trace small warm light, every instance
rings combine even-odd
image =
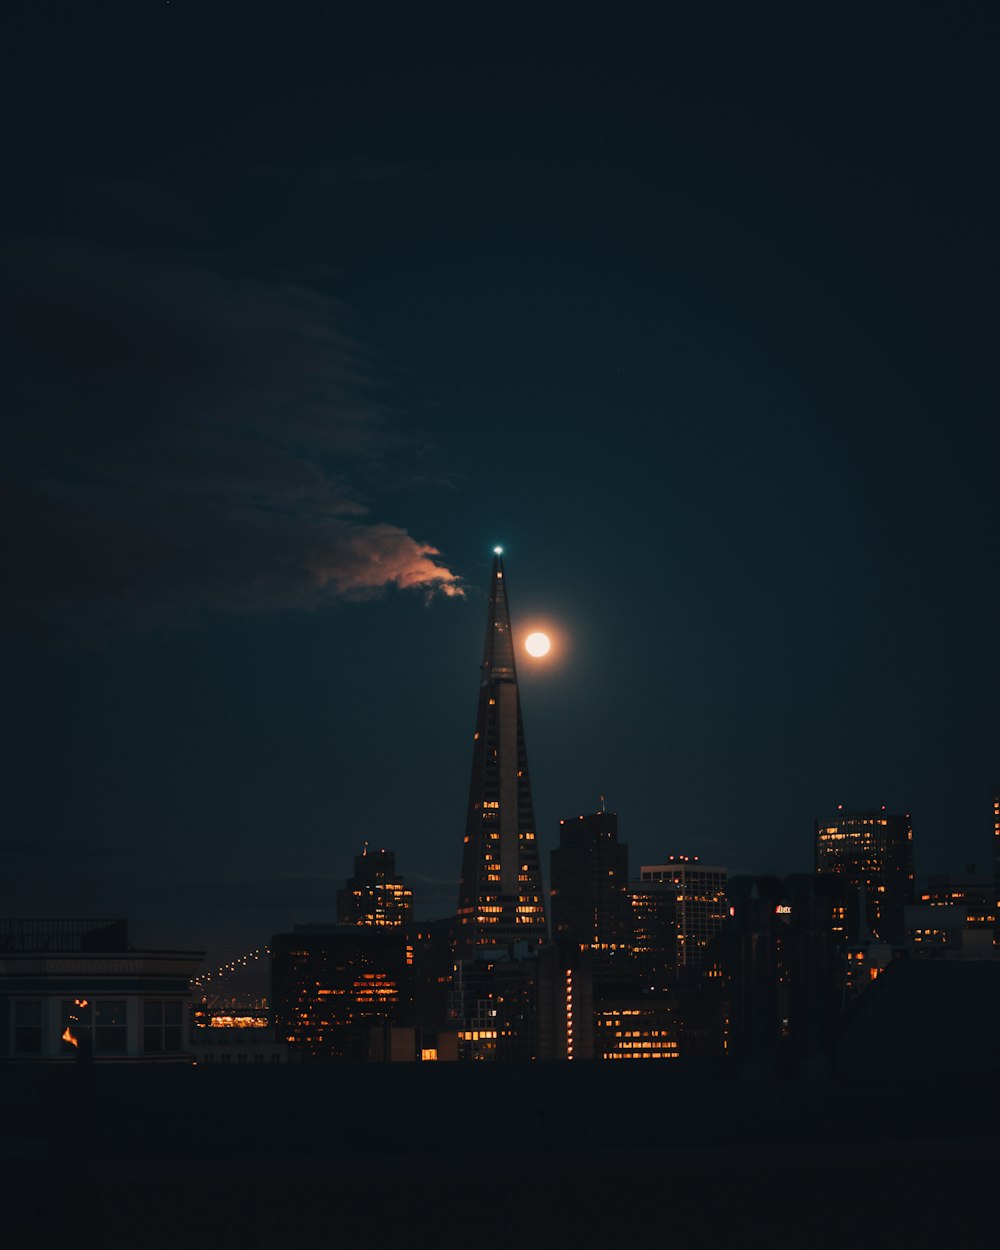
[[[551,642],[548,636],[541,632],[536,632],[529,635],[525,643],[525,647],[528,653],[532,656],[538,658],[545,656],[550,650],[551,646]]]

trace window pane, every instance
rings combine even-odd
[[[163,1003],[159,1000],[149,1000],[144,1002],[143,1006],[144,1010],[144,1024],[148,1026],[162,1024],[163,1014]]]
[[[162,1027],[158,1026],[147,1027],[144,1030],[143,1048],[146,1053],[161,1053],[163,1049],[163,1032]]]
[[[92,1023],[93,1009],[89,999],[81,997],[76,999],[63,999],[61,1006],[61,1020],[64,1028],[68,1025],[73,1025],[88,1029]]]
[[[172,1052],[181,1050],[182,1042],[182,1030],[180,1026],[165,1026],[163,1030],[163,1046],[165,1051]]]
[[[41,1027],[41,1000],[20,1000],[15,1003],[15,1023],[17,1027],[26,1027],[30,1026]]]
[[[41,1054],[42,1031],[41,1026],[41,1000],[22,1000],[15,1003],[14,1017],[15,1021],[14,1038],[14,1049],[16,1053],[27,1054]]]
[[[96,1048],[98,1054],[124,1054],[127,1050],[127,1031],[125,1027],[114,1026],[104,1027],[98,1026],[95,1031],[96,1035]]]
[[[109,1026],[115,1026],[124,1027],[126,1023],[126,1004],[124,1000],[103,1000],[96,1003],[96,1023],[98,1027]]]
[[[165,1024],[170,1025],[180,1025],[182,1017],[182,1003],[178,1000],[168,1001],[163,1003],[163,1019]]]
[[[16,1053],[25,1054],[41,1054],[41,1027],[24,1026],[15,1028],[14,1048]]]

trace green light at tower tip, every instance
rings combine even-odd
[[[495,555],[501,555],[503,552],[503,548],[500,546],[495,546],[493,549]]]

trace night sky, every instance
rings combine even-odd
[[[465,14],[341,5],[305,8],[133,3],[11,6],[3,19],[2,398],[3,753],[0,915],[129,915],[137,939],[230,954],[294,923],[333,919],[335,896],[364,840],[393,849],[424,918],[455,910],[492,545],[503,544],[515,631],[547,625],[557,642],[550,660],[518,659],[543,863],[565,815],[616,809],[633,868],[682,851],[741,872],[809,869],[814,816],[875,804],[912,813],[917,874],[988,866],[992,784],[1000,780],[998,508],[998,19],[988,6],[732,9],[700,5],[589,22],[567,8]]]

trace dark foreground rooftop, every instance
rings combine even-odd
[[[954,1245],[989,1229],[999,1099],[991,1082],[953,1079],[734,1081],[679,1063],[649,1064],[298,1066],[218,1069],[4,1072],[0,1078],[5,1219],[13,1248],[66,1244],[113,1248],[229,1245],[273,1247],[410,1243],[417,1237],[490,1247],[523,1244],[526,1225],[533,1245],[614,1245],[639,1233],[681,1245],[776,1244],[844,1249],[883,1244]]]
[[[997,1066],[1000,963],[902,968],[877,981],[843,1037],[837,1076],[753,1079],[683,1061],[655,1063],[240,1065],[172,1069],[110,1066],[0,1067],[0,1174],[3,1250],[47,1247],[261,1247],[451,1245],[481,1248],[626,1246],[640,1239],[682,1248],[771,1247],[847,1250],[984,1245],[992,1230],[1000,1100]]]

